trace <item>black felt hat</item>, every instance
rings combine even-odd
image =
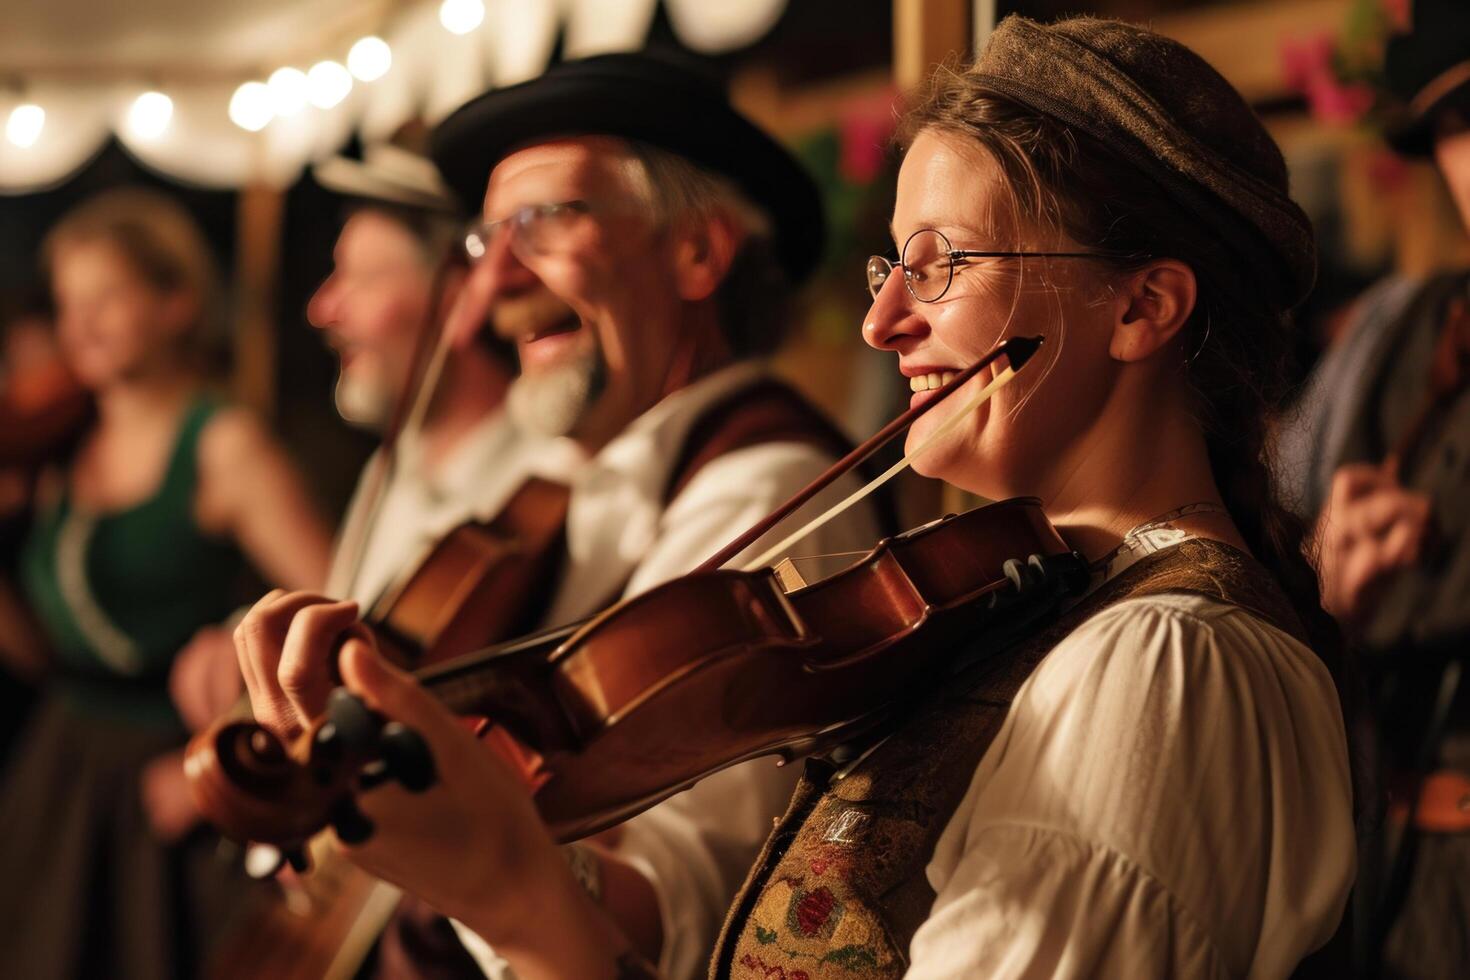
[[[825,229],[820,194],[813,179],[786,149],[734,109],[721,87],[699,73],[661,57],[640,53],[605,55],[557,64],[536,79],[485,93],[453,112],[431,135],[430,156],[464,206],[473,209],[483,197],[492,168],[514,149],[561,136],[608,135],[638,140],[672,152],[733,181],[752,202],[766,210],[774,223],[776,256],[794,283],[806,279],[821,258]]]
[[[1426,156],[1433,153],[1435,120],[1442,111],[1453,108],[1470,115],[1470,4],[1463,0],[1415,0],[1412,9],[1412,28],[1409,33],[1395,35],[1388,40],[1385,52],[1385,74],[1390,88],[1403,107],[1388,133],[1389,142],[1396,150],[1407,155]]]

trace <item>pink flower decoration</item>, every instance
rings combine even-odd
[[[1332,124],[1350,124],[1359,120],[1372,106],[1375,94],[1368,85],[1359,83],[1344,85],[1328,74],[1309,81],[1306,93],[1310,110],[1315,117]]]
[[[1283,40],[1280,49],[1283,75],[1288,88],[1305,94],[1313,80],[1325,74],[1330,75],[1334,43],[1334,37],[1326,31],[1302,40]]]
[[[885,91],[880,97],[863,100],[848,106],[842,114],[839,125],[840,150],[839,173],[849,183],[863,185],[873,182],[882,171],[887,145],[896,125],[894,106],[895,93]]]

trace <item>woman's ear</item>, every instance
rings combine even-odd
[[[1125,276],[1117,288],[1113,329],[1109,352],[1114,359],[1125,362],[1143,361],[1164,349],[1186,324],[1195,307],[1197,284],[1192,268],[1175,259],[1158,259]]]
[[[744,239],[744,232],[730,215],[721,211],[715,211],[676,226],[673,252],[676,287],[680,299],[691,302],[699,302],[712,296],[724,280]]]

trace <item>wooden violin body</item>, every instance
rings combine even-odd
[[[619,822],[721,768],[775,752],[789,758],[842,745],[876,728],[959,666],[996,650],[1085,580],[1085,570],[1031,498],[1018,498],[950,517],[880,543],[863,560],[820,582],[787,592],[771,570],[696,572],[619,604],[568,634],[565,630],[428,668],[417,675],[426,688],[458,713],[488,717],[543,756],[545,772],[534,799],[555,838],[573,840]],[[358,787],[362,775],[395,750],[376,732],[344,739],[337,723],[323,720],[288,749],[259,726],[235,723],[200,735],[190,746],[188,766],[202,812],[230,836],[293,846],[331,822],[333,813]]]
[[[400,665],[411,668],[441,662],[530,631],[539,620],[553,586],[563,548],[568,496],[566,487],[535,477],[528,478],[491,521],[462,523],[440,539],[411,575],[394,585],[376,602],[365,618],[384,653]]]
[[[32,369],[24,375],[10,379],[0,399],[0,467],[35,467],[63,456],[70,451],[95,416],[95,406],[91,394],[79,385],[61,361],[57,359]]]

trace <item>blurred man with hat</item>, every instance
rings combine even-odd
[[[1470,877],[1470,814],[1462,802],[1470,795],[1470,741],[1463,738],[1467,718],[1455,704],[1460,659],[1470,647],[1470,408],[1470,270],[1460,269],[1423,278],[1390,277],[1360,299],[1341,339],[1322,359],[1307,388],[1298,417],[1280,443],[1282,468],[1296,484],[1299,512],[1317,522],[1323,602],[1368,656],[1385,767],[1427,776],[1415,821],[1424,835],[1408,834],[1379,872],[1373,859],[1365,860],[1358,896],[1366,906],[1357,936],[1367,956],[1383,956],[1395,976],[1459,976],[1470,956],[1470,921],[1465,918]],[[1415,0],[1408,32],[1391,36],[1385,51],[1385,76],[1399,109],[1387,133],[1389,144],[1405,156],[1431,158],[1443,176],[1464,226],[1470,230],[1470,7],[1461,0]],[[1423,773],[1443,764],[1454,769]]]
[[[566,623],[690,570],[818,475],[844,450],[845,442],[819,414],[757,363],[782,337],[787,299],[820,260],[824,224],[817,187],[785,149],[733,110],[720,88],[680,65],[647,55],[610,55],[556,65],[539,79],[484,95],[456,111],[433,133],[432,158],[451,189],[466,206],[484,209],[462,241],[470,267],[444,331],[461,350],[474,345],[486,327],[515,346],[520,368],[505,397],[511,423],[577,457],[564,471],[569,487],[564,566],[543,622]],[[700,973],[725,909],[789,794],[795,777],[764,760],[727,770],[627,823],[597,845],[569,849],[568,860],[602,907],[671,978]],[[287,730],[320,708],[330,685],[323,655],[317,676],[287,692],[277,685],[282,641],[297,611],[311,605],[346,628],[360,607],[289,594],[259,603],[237,638],[259,718]],[[462,975],[463,965],[439,946],[444,934],[399,921],[379,956],[385,973],[413,968],[422,975]],[[848,552],[871,547],[881,534],[877,511],[865,504],[803,541],[803,553]],[[484,970],[500,976],[506,967],[474,934],[460,931]],[[796,520],[856,486],[850,477],[798,515]],[[743,558],[772,543],[761,540]]]

